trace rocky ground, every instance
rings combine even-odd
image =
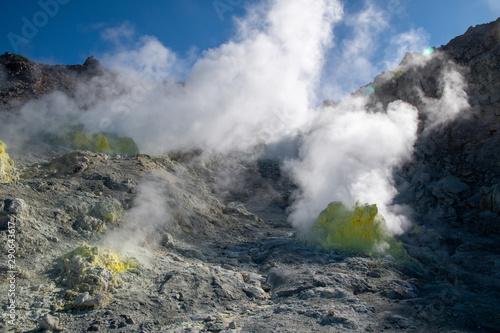
[[[380,331],[401,330],[435,332],[464,326],[464,331],[475,330],[494,319],[491,307],[476,313],[479,301],[488,302],[477,294],[460,290],[439,278],[439,274],[424,270],[412,264],[395,262],[393,258],[320,250],[294,237],[294,231],[288,226],[279,195],[287,191],[286,184],[262,176],[262,169],[225,158],[204,161],[201,156],[179,163],[165,157],[157,158],[141,155],[134,157],[111,156],[86,152],[71,152],[44,164],[24,168],[20,182],[1,185],[5,220],[16,223],[19,277],[17,282],[19,319],[17,331],[37,330],[48,313],[57,323],[52,327],[71,332],[96,331],[138,331],[148,332],[179,331],[242,331],[246,332],[283,331]],[[116,274],[120,282],[118,287],[106,287],[98,292],[107,298],[103,305],[84,309],[77,306],[75,296],[85,293],[78,290],[73,294],[75,276],[61,268],[61,257],[82,244],[111,246],[115,240],[129,244],[122,251],[138,259],[142,266]],[[151,187],[160,184],[159,193],[171,211],[172,218],[150,231],[145,229],[155,225],[152,221],[128,219],[138,225],[126,225],[132,232],[112,232],[122,212],[130,211],[145,189],[140,187],[140,180],[151,178]],[[240,169],[249,183],[247,193],[216,193],[217,171],[222,165]],[[246,206],[232,199],[251,199],[250,194],[274,186],[276,196],[249,200]],[[101,272],[99,278],[110,284],[111,279]],[[2,292],[7,293],[7,284],[2,284]],[[102,209],[111,203],[111,210]],[[116,221],[108,214],[117,214]],[[146,214],[143,218],[155,218]]]
[[[8,260],[9,234],[15,233],[15,283],[17,320],[10,326],[8,302],[2,302],[1,331],[32,332],[43,329],[70,332],[377,332],[497,332],[500,325],[500,263],[499,234],[500,192],[499,97],[500,21],[474,28],[437,50],[441,55],[418,70],[406,68],[404,60],[399,71],[388,80],[386,72],[375,79],[376,91],[371,96],[374,105],[401,99],[419,107],[422,124],[414,160],[395,172],[399,195],[395,201],[412,207],[414,228],[399,238],[412,260],[396,260],[390,256],[320,249],[298,238],[286,219],[290,194],[295,188],[278,160],[263,159],[256,161],[195,150],[159,156],[91,153],[38,142],[29,149],[8,151],[19,172],[19,181],[0,184],[0,236],[3,246],[1,295],[8,295],[10,287]],[[425,99],[440,97],[444,92],[436,78],[451,65],[459,67],[468,83],[470,115],[432,130],[426,129]],[[4,54],[1,62],[11,75],[2,92],[4,112],[11,112],[40,88],[42,94],[61,86],[30,79],[19,67],[43,69],[34,73],[78,73],[96,65],[91,61],[82,66],[52,69]],[[67,82],[49,75],[45,82]],[[68,95],[72,92],[72,79],[68,79]]]

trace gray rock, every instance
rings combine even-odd
[[[349,293],[344,290],[337,288],[316,288],[316,291],[319,292],[322,297],[327,298],[344,298],[349,296]]]
[[[224,330],[225,328],[223,324],[219,323],[211,323],[207,325],[207,330],[210,332],[220,332]]]
[[[380,272],[376,271],[369,271],[367,274],[368,277],[377,278],[381,278],[381,276],[382,276]]]
[[[398,326],[403,329],[406,329],[410,327],[411,325],[411,321],[407,318],[401,317],[403,316],[395,315],[391,314],[386,316],[385,319],[392,324],[394,324]]]
[[[271,291],[273,291],[282,286],[286,285],[291,281],[294,279],[290,272],[287,271],[282,269],[276,268],[272,268],[269,273],[266,282],[270,285]]]
[[[27,217],[28,213],[28,207],[24,200],[23,199],[15,198],[17,199],[10,200],[6,200],[5,203],[5,210],[10,214],[12,214],[22,218]]]
[[[243,290],[249,286],[245,284],[240,274],[236,272],[227,270],[216,266],[212,267],[199,265],[193,265],[191,266],[174,269],[166,274],[161,283],[158,292],[178,302],[182,302],[183,307],[191,311],[202,312],[200,311],[212,312],[223,304],[239,300],[248,300],[248,296]],[[184,295],[180,298],[178,293]]]
[[[106,225],[104,221],[91,216],[85,215],[84,216],[80,216],[75,222],[72,227],[77,230],[80,229],[89,231],[100,232],[104,231]]]
[[[484,220],[493,220],[497,218],[498,218],[498,214],[494,212],[488,211],[484,211],[479,214],[479,217]]]
[[[418,297],[419,292],[417,288],[412,284],[406,281],[400,280],[392,280],[389,285],[382,293],[385,296],[392,299],[409,299]]]
[[[249,298],[259,298],[263,297],[266,293],[265,292],[262,288],[255,286],[251,286],[243,289]]]
[[[242,273],[243,278],[245,283],[250,284],[256,286],[261,286],[262,283],[266,281],[264,279],[261,275],[254,273]]]
[[[355,322],[354,322],[347,318],[343,317],[336,317],[338,316],[327,314],[329,315],[324,316],[320,322],[320,325],[327,326],[339,326],[345,329],[358,329],[358,327]]]
[[[89,294],[90,293],[86,292],[77,296],[77,297],[74,302],[74,306],[78,307],[79,306],[83,305],[85,301],[89,298]]]
[[[86,307],[95,308],[104,305],[108,300],[107,296],[104,294],[99,294],[87,299],[82,303],[82,306]]]
[[[48,314],[43,317],[44,318],[39,319],[38,324],[40,328],[44,330],[57,331],[59,330],[59,319]]]
[[[163,247],[169,248],[173,248],[174,246],[174,239],[169,233],[165,233],[162,237],[160,243]]]
[[[100,327],[98,325],[94,324],[88,327],[90,328],[86,329],[89,331],[94,331],[96,332],[100,330]]]
[[[239,202],[231,202],[227,204],[227,205],[223,210],[224,214],[233,215],[231,216],[249,218],[253,220],[260,220],[260,218],[254,214],[250,213],[245,207],[243,203]]]
[[[177,250],[177,252],[185,257],[195,259],[197,259],[201,261],[205,261],[206,259],[205,255],[198,249],[194,247],[184,248],[179,247],[175,249]]]
[[[413,184],[420,185],[424,185],[430,182],[432,178],[430,174],[420,170],[416,172],[411,179],[411,183]]]
[[[135,320],[129,315],[121,315],[121,316],[125,321],[125,323],[129,325],[133,325],[135,324]]]

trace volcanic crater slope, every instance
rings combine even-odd
[[[397,69],[374,78],[369,99],[374,109],[400,99],[419,108],[420,126],[413,159],[393,174],[400,194],[394,201],[412,208],[413,229],[397,238],[408,257],[403,259],[373,253],[320,248],[298,237],[287,221],[287,212],[297,188],[278,159],[250,160],[231,155],[212,154],[198,149],[171,152],[161,156],[96,152],[70,149],[51,137],[36,145],[36,150],[7,150],[16,167],[16,179],[0,184],[0,237],[4,253],[8,253],[10,231],[15,224],[16,241],[16,326],[9,324],[7,303],[2,304],[1,331],[33,332],[39,329],[70,332],[387,332],[496,332],[500,326],[500,261],[499,238],[500,212],[500,20],[473,28],[435,51],[434,57],[419,66],[414,64],[419,55],[409,53]],[[5,54],[0,59],[2,115],[11,120],[23,104],[55,90],[76,97],[79,84],[100,76],[113,75],[92,58],[78,66],[51,66],[35,63],[17,55]],[[430,127],[425,106],[447,92],[438,79],[452,66],[465,78],[469,106],[465,115]],[[2,261],[0,295],[9,294],[7,259]],[[353,95],[367,94],[365,86]],[[237,186],[226,185],[229,176]]]

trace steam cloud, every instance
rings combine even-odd
[[[128,103],[119,110],[111,105],[104,109],[101,104],[88,111],[82,120],[88,128],[98,128],[103,125],[102,120],[107,119],[114,130],[133,137],[144,152],[155,152],[178,148],[188,145],[206,146],[217,151],[245,150],[262,142],[275,142],[285,135],[294,134],[309,121],[312,109],[317,103],[315,92],[320,76],[325,53],[331,43],[333,24],[341,19],[342,7],[338,2],[325,0],[313,2],[297,1],[272,1],[249,8],[246,18],[235,21],[239,30],[233,39],[217,48],[205,51],[202,58],[195,63],[183,86],[171,85],[167,93],[162,85],[143,90],[143,96],[137,98],[138,103]],[[155,79],[159,73],[172,80],[170,69],[175,67],[175,57],[168,56],[172,53],[153,38],[143,38],[139,51],[119,53],[112,63],[119,63],[121,67],[138,67],[145,77]],[[142,61],[153,54],[164,55],[153,61]],[[172,66],[165,65],[172,59]]]
[[[397,192],[392,185],[392,169],[411,156],[418,126],[418,112],[415,107],[401,101],[390,103],[386,113],[375,113],[365,109],[366,97],[353,97],[345,100],[336,106],[324,108],[318,116],[312,131],[305,138],[300,153],[301,160],[289,162],[289,166],[300,185],[302,192],[293,207],[290,220],[296,227],[307,230],[321,211],[332,201],[340,201],[353,206],[358,200],[362,203],[376,203],[388,222],[390,230],[394,233],[401,233],[406,222],[404,216],[398,216],[390,207],[391,202]]]
[[[143,36],[132,49],[118,48],[118,52],[100,57],[105,65],[115,68],[115,74],[94,78],[92,82],[80,86],[74,99],[55,93],[25,105],[21,110],[20,121],[9,120],[8,126],[0,125],[3,138],[8,143],[41,131],[59,135],[72,122],[79,121],[91,132],[108,131],[132,137],[144,153],[159,153],[195,145],[220,152],[247,151],[260,144],[274,144],[303,132],[299,159],[287,160],[286,167],[290,169],[301,189],[291,210],[290,221],[298,228],[306,229],[330,201],[376,203],[386,218],[393,233],[402,233],[407,222],[390,203],[396,194],[391,174],[395,167],[411,157],[418,124],[416,108],[401,101],[392,102],[385,110],[369,110],[364,97],[348,97],[335,106],[316,109],[322,97],[340,97],[360,86],[349,76],[358,76],[365,84],[381,70],[394,65],[406,51],[422,50],[427,38],[423,30],[414,30],[392,37],[391,52],[381,64],[375,64],[370,60],[377,47],[376,42],[389,26],[388,18],[370,1],[361,13],[347,15],[346,24],[353,28],[353,36],[333,49],[333,28],[346,16],[339,0],[268,0],[248,7],[246,17],[234,20],[238,31],[233,38],[219,47],[205,51],[198,60],[182,59],[151,36]],[[443,80],[445,88],[442,100],[426,100],[429,121],[436,124],[446,120],[451,114],[435,113],[435,109],[447,109],[454,116],[467,105],[463,81],[456,71],[448,71]],[[137,221],[145,216],[152,221],[164,221],[168,211],[148,210],[148,204],[163,206],[160,190],[147,181],[138,196],[139,207],[129,213],[128,221]],[[123,39],[130,40],[134,34],[129,23],[104,31],[102,37],[118,45]],[[149,211],[156,211],[158,216],[148,216]],[[184,80],[185,84],[175,84],[176,80]]]
[[[144,180],[137,189],[138,193],[133,206],[127,213],[119,229],[113,231],[107,234],[106,243],[110,246],[123,252],[127,250],[133,250],[147,241],[151,244],[152,233],[156,233],[161,227],[165,227],[169,222],[170,216],[170,212],[167,204],[163,196],[162,180],[160,175],[151,175],[149,179]],[[125,250],[124,246],[128,247]]]

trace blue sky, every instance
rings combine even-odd
[[[202,50],[214,47],[224,42],[231,36],[233,29],[231,15],[243,15],[245,5],[252,1],[245,0],[220,0],[218,13],[215,7],[216,3],[210,0],[163,0],[135,1],[130,0],[112,1],[90,0],[83,1],[73,0],[59,0],[55,15],[48,18],[47,23],[38,29],[37,33],[26,41],[17,45],[9,40],[9,32],[23,38],[23,17],[34,24],[34,15],[43,10],[38,1],[11,1],[4,5],[1,14],[0,51],[18,52],[32,59],[53,63],[72,64],[81,63],[90,54],[100,55],[113,46],[99,38],[103,29],[129,22],[134,28],[137,35],[154,35],[166,46],[182,55],[194,47]],[[475,1],[465,0],[410,0],[401,2],[406,11],[391,21],[396,29],[423,28],[430,36],[430,43],[437,46],[447,43],[451,38],[464,32],[471,26],[495,20],[500,15],[499,6],[494,11],[495,1],[491,0],[491,7],[486,0]],[[361,9],[365,1],[344,0],[345,12],[353,12]],[[382,10],[397,2],[391,0],[375,1]],[[44,15],[37,15],[38,23],[44,23]],[[51,4],[54,0],[42,0],[42,3]],[[337,30],[342,33],[342,25]]]
[[[113,1],[90,0],[34,0],[30,1],[12,1],[5,5],[0,15],[0,53],[6,51],[19,53],[33,60],[50,64],[82,64],[88,56],[93,55],[100,59],[128,48],[133,48],[143,36],[153,36],[180,59],[189,59],[184,64],[193,64],[204,50],[215,48],[231,39],[236,30],[233,17],[245,16],[246,7],[261,0],[162,0],[136,1],[129,0]],[[423,51],[419,48],[444,45],[452,38],[465,32],[468,27],[492,21],[500,16],[500,0],[340,0],[344,8],[344,17],[334,25],[334,48],[327,58],[325,73],[339,76],[353,73],[359,78],[346,85],[341,95],[367,82],[375,75],[399,62],[406,51]],[[358,28],[367,8],[371,8],[363,29]],[[342,74],[333,68],[340,62],[346,70]],[[410,33],[406,41],[395,42],[406,33]],[[345,50],[354,46],[360,50],[354,52]],[[349,58],[357,58],[356,62],[347,63]],[[330,91],[339,91],[338,87],[330,87]]]

